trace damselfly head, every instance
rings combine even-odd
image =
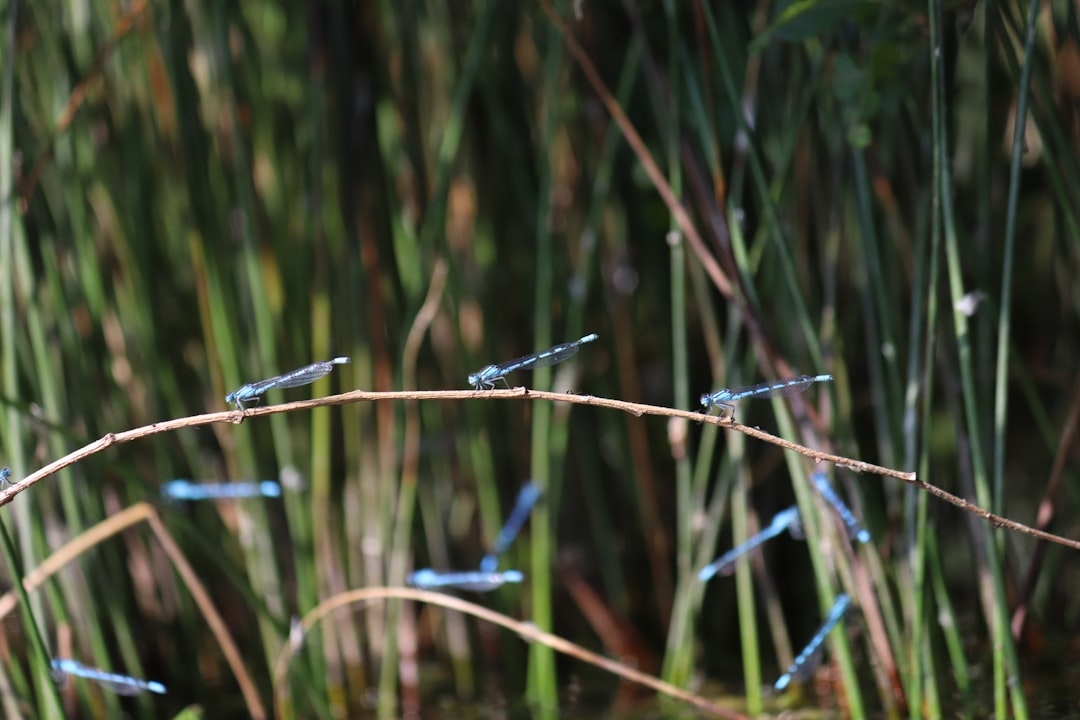
[[[498,369],[496,365],[489,365],[478,371],[468,376],[468,383],[478,390],[483,386],[488,386],[492,387],[495,385],[489,379],[491,375],[497,373]]]

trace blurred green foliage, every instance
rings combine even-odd
[[[542,5],[491,2],[1,2],[0,116],[0,460],[19,477],[109,432],[224,408],[223,396],[241,384],[339,354],[353,360],[310,389],[270,391],[271,402],[352,389],[456,389],[476,368],[595,331],[601,336],[571,363],[509,381],[669,406],[694,407],[699,393],[799,372],[832,372],[837,381],[798,398],[740,404],[737,418],[803,444],[907,470],[1014,519],[1032,523],[1038,503],[1058,511],[1051,531],[1080,537],[1068,507],[1080,499],[1075,463],[1080,269],[1080,39],[1076,3],[564,2],[557,8],[694,221],[705,246],[683,245],[681,228]],[[687,686],[709,677],[704,694],[735,694],[750,713],[803,701],[763,697],[761,686],[785,668],[839,592],[850,592],[860,610],[829,643],[838,668],[823,704],[859,715],[1026,713],[1025,693],[1048,699],[1067,687],[1021,682],[1020,658],[1068,662],[1077,616],[1070,552],[999,532],[892,480],[829,470],[875,539],[855,549],[808,485],[807,459],[706,427],[574,406],[482,401],[348,404],[160,435],[110,450],[58,473],[0,510],[14,540],[1,577],[10,585],[76,535],[175,479],[284,479],[284,499],[159,507],[164,520],[222,613],[267,706],[273,705],[270,671],[296,617],[347,588],[401,584],[409,567],[475,567],[525,478],[537,477],[546,498],[506,562],[525,571],[531,585],[500,590],[483,601]],[[9,614],[0,649],[4,715],[42,717],[55,700],[27,624],[32,617],[49,652],[166,683],[168,696],[124,701],[84,682],[64,685],[60,699],[75,716],[239,714],[247,711],[220,649],[152,533],[137,526],[92,548],[30,595],[30,615]],[[286,716],[325,717],[473,702],[457,718],[526,696],[551,711],[578,667],[438,609],[386,604],[330,615],[293,663]],[[732,579],[697,582],[697,569],[794,501],[801,507],[809,542],[776,541]],[[411,355],[404,351],[439,261],[447,284]],[[614,683],[589,675],[583,703],[605,714]],[[735,285],[726,293],[705,270],[706,254]],[[970,663],[994,668],[972,687]]]

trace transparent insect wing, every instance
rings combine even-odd
[[[249,402],[258,403],[258,396],[271,388],[291,388],[312,383],[330,373],[335,365],[351,363],[350,357],[336,357],[331,360],[316,362],[289,372],[253,383],[246,384],[233,393],[226,397],[226,401],[235,405],[241,409],[245,409],[245,404]]]
[[[509,361],[488,366],[468,378],[470,382],[477,390],[482,386],[488,389],[493,389],[495,381],[502,379],[506,375],[519,370],[549,366],[562,362],[577,354],[581,345],[598,339],[598,335],[594,333],[585,336],[576,341],[560,344],[544,350],[517,358]]]
[[[502,554],[514,540],[531,514],[533,508],[541,495],[540,487],[536,483],[528,482],[521,490],[509,517],[497,537],[492,554],[497,555]]]
[[[821,664],[824,654],[825,643],[822,637],[822,641],[816,644],[812,650],[804,657],[800,656],[801,664],[790,674],[793,679],[803,682],[811,678],[816,670]]]
[[[99,684],[117,694],[125,696],[133,696],[138,695],[148,690],[147,683],[131,678],[125,678],[118,676],[115,678],[104,676],[96,680]]]
[[[333,364],[329,362],[319,362],[284,374],[272,380],[271,384],[264,389],[275,388],[291,388],[309,384],[329,374],[333,368]]]

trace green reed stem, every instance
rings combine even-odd
[[[546,31],[543,70],[544,111],[540,128],[539,155],[537,159],[536,254],[534,310],[534,345],[540,349],[552,345],[553,266],[555,262],[554,241],[551,228],[553,170],[549,150],[558,128],[560,113],[556,99],[559,95],[559,78],[563,57],[563,45],[557,30],[550,25]],[[551,405],[533,410],[530,457],[530,474],[550,500],[536,508],[533,518],[531,573],[533,622],[542,630],[551,631],[555,612],[552,603],[552,572],[555,550],[554,504],[550,501],[552,493]],[[549,713],[557,707],[558,687],[553,651],[549,647],[536,644],[530,646],[527,699]],[[551,368],[540,368],[534,375],[537,387],[549,387],[551,380]]]
[[[987,479],[980,428],[977,393],[972,362],[968,318],[962,311],[960,301],[965,292],[959,246],[954,215],[951,174],[948,136],[945,121],[947,110],[945,79],[942,70],[944,47],[941,32],[941,0],[930,0],[931,73],[934,91],[932,104],[934,128],[934,143],[940,146],[942,160],[936,169],[940,179],[942,214],[949,285],[953,310],[952,314],[961,380],[962,398],[970,446],[970,459],[978,504],[986,508],[992,507],[994,502]],[[992,604],[985,608],[993,646],[1001,651],[994,653],[995,712],[1002,717],[1006,713],[1010,687],[1016,687],[1018,691],[1011,693],[1013,713],[1022,720],[1027,717],[1026,705],[1017,679],[1021,673],[1008,623],[1008,605],[1000,564],[998,534],[981,523],[976,532],[980,533],[985,565],[981,580],[985,589],[984,595]],[[1007,683],[1006,676],[1013,679]]]
[[[1012,294],[1016,238],[1017,210],[1019,199],[1021,169],[1024,152],[1034,48],[1038,15],[1041,3],[1031,0],[1024,41],[1024,59],[1021,70],[1011,155],[1002,258],[1002,273],[997,334],[997,349],[994,397],[993,513],[1001,514],[1004,498],[1005,451],[1007,442],[1005,437],[1008,406],[1008,382],[1010,361]]]
[[[31,652],[32,672],[37,689],[38,699],[42,704],[39,708],[43,717],[62,717],[62,706],[56,685],[51,675],[51,654],[48,649],[33,611],[33,607],[23,585],[24,575],[21,562],[5,523],[0,520],[0,542],[6,562],[12,573],[12,583],[19,599],[19,609],[23,629],[30,638]]]
[[[746,696],[747,712],[752,716],[761,715],[763,705],[761,656],[751,558],[743,555],[736,563],[735,582],[739,616],[739,630],[742,652],[742,665]],[[731,515],[733,543],[743,543],[751,534],[749,523],[749,485],[752,478],[749,470],[745,464],[745,443],[742,437],[731,437],[729,444],[729,455],[733,465],[734,485],[732,490]],[[758,521],[758,530],[762,524]]]

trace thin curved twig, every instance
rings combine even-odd
[[[288,704],[283,694],[289,688],[286,679],[292,657],[303,644],[303,636],[327,615],[343,607],[383,599],[401,599],[429,603],[470,615],[510,630],[526,641],[544,644],[556,651],[586,662],[625,679],[687,703],[699,709],[730,720],[749,720],[745,716],[716,704],[702,697],[577,645],[558,636],[541,630],[531,623],[518,621],[484,607],[449,595],[408,588],[379,587],[357,589],[326,599],[310,611],[294,627],[274,664],[273,675],[275,706],[281,708]]]
[[[240,423],[247,418],[319,407],[377,401],[432,400],[543,400],[602,407],[641,416],[646,415],[681,418],[701,423],[711,423],[801,454],[816,462],[829,462],[853,471],[896,478],[997,526],[1080,551],[1080,542],[1040,530],[995,514],[918,478],[915,472],[905,472],[803,446],[754,427],[742,425],[730,418],[660,406],[629,402],[602,397],[532,390],[519,387],[506,390],[392,391],[380,392],[358,390],[309,400],[276,405],[198,415],[153,424],[118,433],[111,433],[49,464],[0,492],[0,507],[11,502],[15,496],[46,477],[110,447],[164,432],[222,422]]]
[[[251,717],[261,719],[267,716],[254,683],[244,664],[239,650],[229,633],[226,623],[213,604],[209,594],[183,553],[161,521],[156,508],[145,502],[139,502],[89,528],[58,549],[23,577],[22,582],[26,593],[33,592],[47,581],[50,577],[91,548],[129,528],[145,521],[187,587],[217,641],[241,691]],[[0,597],[0,622],[17,606],[18,593],[13,590]]]

